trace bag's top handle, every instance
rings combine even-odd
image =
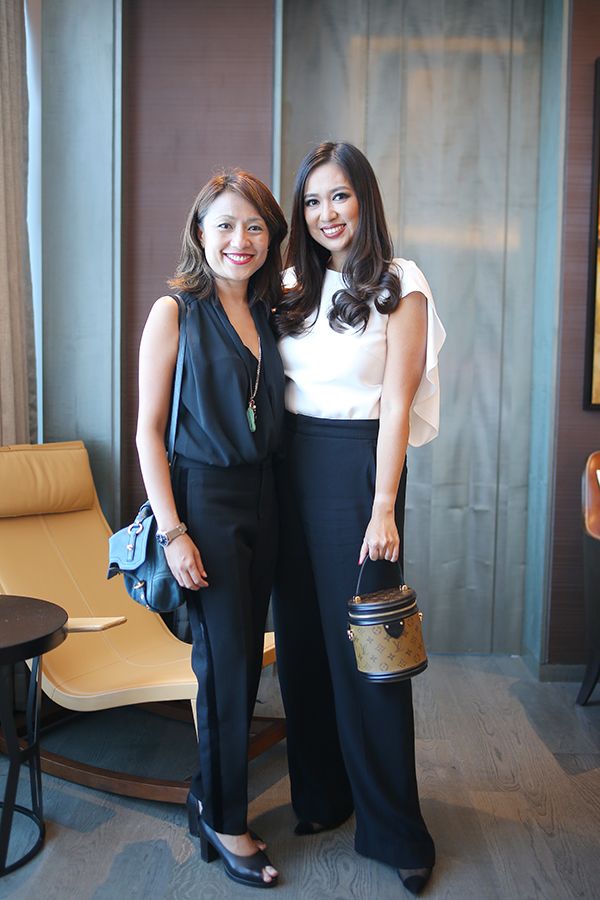
[[[357,583],[354,596],[359,596],[360,590],[360,585],[362,578],[364,569],[370,558],[367,554],[367,556],[360,567]],[[400,576],[399,586],[402,586],[404,583],[404,579],[402,567],[398,559],[397,564]]]
[[[186,341],[187,309],[185,302],[179,294],[171,295],[177,301],[179,316],[179,336],[178,351],[174,375],[173,389],[170,420],[168,434],[167,453],[169,465],[173,464],[174,450],[179,409]]]

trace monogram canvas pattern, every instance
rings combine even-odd
[[[418,613],[404,618],[404,629],[401,635],[395,638],[388,634],[383,625],[352,625],[353,640],[358,670],[364,674],[383,675],[415,669],[426,662],[426,653],[422,636],[421,621]]]

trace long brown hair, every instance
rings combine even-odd
[[[183,234],[180,257],[174,276],[167,282],[171,288],[192,293],[200,299],[205,299],[213,294],[215,289],[214,275],[206,260],[198,233],[209,208],[219,195],[227,191],[237,193],[251,204],[265,221],[268,229],[270,241],[266,260],[262,267],[251,276],[248,287],[248,301],[250,305],[260,299],[269,309],[277,305],[281,296],[281,244],[287,232],[287,225],[282,210],[267,187],[252,174],[238,169],[228,169],[216,175],[200,190],[188,215]]]
[[[295,335],[304,332],[306,321],[319,305],[324,272],[331,253],[310,237],[304,218],[304,197],[306,181],[315,168],[329,162],[334,162],[342,169],[355,191],[359,206],[358,224],[342,270],[344,287],[335,293],[328,321],[334,330],[341,331],[348,327],[365,330],[370,312],[369,301],[373,300],[378,311],[389,314],[397,308],[400,298],[400,279],[390,264],[393,257],[393,246],[386,222],[380,190],[372,167],[362,152],[352,144],[345,142],[324,142],[309,152],[301,162],[295,181],[289,242],[285,264],[295,270],[295,285],[285,291],[274,318],[275,328],[280,335]]]

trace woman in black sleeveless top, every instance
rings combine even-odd
[[[261,670],[264,627],[275,561],[276,517],[271,459],[281,440],[284,379],[282,365],[268,322],[269,309],[277,302],[280,291],[280,246],[287,230],[283,214],[267,188],[251,174],[234,170],[212,178],[199,194],[188,216],[179,265],[171,284],[185,300],[187,339],[173,471],[169,472],[164,443],[178,342],[178,307],[174,298],[165,296],[153,304],[140,345],[140,394],[137,443],[142,473],[170,567],[179,584],[188,590],[187,599],[193,638],[192,665],[198,680],[197,716],[199,739],[199,771],[193,780],[188,800],[190,830],[200,838],[203,860],[222,857],[228,876],[244,884],[265,887],[277,884],[277,873],[264,852],[265,844],[247,831],[247,769],[248,733]]]

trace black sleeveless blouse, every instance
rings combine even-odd
[[[261,463],[278,450],[282,436],[284,409],[284,372],[276,341],[269,324],[267,311],[262,303],[256,302],[250,309],[261,343],[262,359],[260,380],[256,399],[256,431],[250,431],[246,412],[256,376],[257,360],[241,340],[228,318],[216,294],[202,301],[188,293],[182,293],[187,312],[187,341],[184,362],[175,452],[181,463],[221,466],[225,467]]]

